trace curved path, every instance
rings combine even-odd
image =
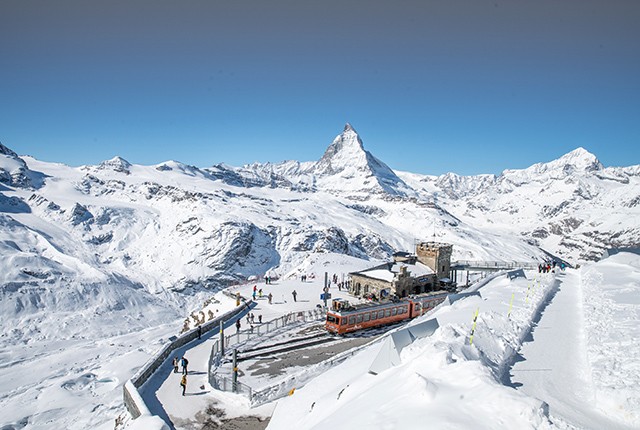
[[[598,411],[594,405],[595,397],[591,376],[591,368],[588,360],[583,308],[582,285],[578,272],[572,270],[558,275],[558,284],[555,294],[542,312],[540,319],[534,328],[529,339],[525,339],[521,349],[510,371],[510,384],[527,394],[548,403],[551,419],[561,427],[595,430],[607,429],[616,430],[626,430],[631,428],[610,419]]]

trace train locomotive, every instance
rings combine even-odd
[[[348,301],[341,299],[333,299],[331,308],[327,313],[325,327],[327,331],[337,334],[343,334],[359,330],[391,324],[420,316],[429,311],[444,301],[450,292],[444,291],[437,291],[408,297],[399,300],[377,303],[368,303],[360,305],[350,305]]]

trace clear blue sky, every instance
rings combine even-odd
[[[91,164],[119,155],[136,164],[154,164],[171,159],[203,167],[222,162],[237,166],[256,161],[317,160],[348,120],[360,134],[367,149],[394,169],[438,175],[450,171],[462,174],[499,173],[506,168],[523,168],[538,162],[552,160],[582,145],[608,166],[640,165],[640,0],[523,0],[307,1],[303,0],[59,1],[1,0],[0,5],[0,141],[18,153],[72,165]]]

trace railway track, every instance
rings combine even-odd
[[[285,341],[256,347],[249,350],[240,351],[238,357],[238,361],[242,361],[254,359],[305,348],[321,344],[340,341],[341,339],[330,334],[326,333],[319,333],[313,335],[295,338]]]

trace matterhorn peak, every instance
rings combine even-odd
[[[342,133],[338,135],[327,149],[322,157],[315,166],[315,170],[317,174],[333,174],[341,172],[346,168],[355,164],[362,165],[367,164],[367,154],[364,148],[362,141],[350,123],[346,123]]]
[[[404,192],[399,192],[397,188],[407,187],[386,164],[376,158],[372,154],[365,150],[362,140],[350,123],[346,123],[342,133],[335,138],[322,157],[315,165],[313,169],[314,173],[320,177],[332,177],[341,181],[339,187],[348,187],[346,182],[350,182],[352,187],[360,190],[378,188],[392,194],[404,194]],[[332,180],[332,186],[336,185]]]
[[[349,122],[347,122],[344,127],[343,132],[344,133],[348,132],[352,132],[356,134],[357,134],[356,130],[353,127]]]

